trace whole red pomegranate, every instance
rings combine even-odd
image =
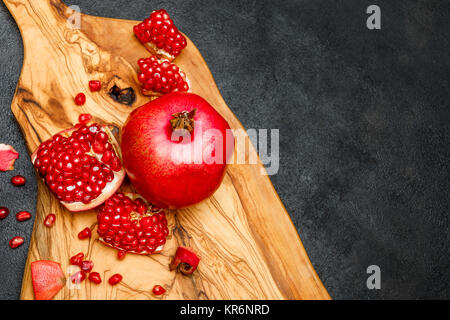
[[[231,156],[234,148],[234,137],[227,122],[208,102],[198,95],[190,93],[169,93],[142,106],[132,112],[123,128],[121,143],[122,153],[124,166],[131,181],[141,195],[150,202],[164,208],[177,208],[189,206],[199,202],[212,195],[219,186],[225,173],[227,161]]]

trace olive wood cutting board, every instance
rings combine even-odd
[[[54,299],[158,299],[150,293],[155,284],[163,285],[168,291],[161,299],[330,299],[328,294],[312,266],[293,224],[256,154],[246,135],[248,147],[237,154],[248,159],[256,156],[257,164],[229,164],[222,186],[210,199],[192,207],[167,213],[171,235],[162,253],[148,256],[128,255],[121,262],[117,258],[117,251],[101,244],[96,233],[96,210],[82,213],[71,213],[65,210],[39,178],[36,218],[23,279],[21,299],[34,299],[29,263],[38,260],[52,260],[60,263],[67,277],[70,257],[79,252],[85,252],[95,263],[94,269],[101,274],[103,281],[99,286],[86,280],[76,289],[64,287]],[[23,66],[11,107],[13,113],[21,127],[30,153],[36,150],[38,145],[56,133],[77,124],[79,113],[91,113],[96,121],[110,125],[118,131],[131,111],[150,100],[140,94],[137,78],[137,60],[150,54],[132,33],[132,27],[138,22],[98,17],[81,14],[80,28],[72,28],[67,20],[74,13],[58,0],[3,0],[19,26],[24,45],[24,59]],[[229,123],[234,130],[244,128],[225,103],[202,56],[193,43],[188,40],[188,45],[175,61],[186,73],[191,83],[192,91],[204,97]],[[169,263],[178,245],[190,246],[198,252],[202,259],[196,272],[191,276],[185,276],[168,270]],[[130,105],[116,102],[108,92],[115,85],[121,89],[133,87],[137,99]],[[93,235],[90,240],[78,240],[77,233],[87,226],[92,227]],[[96,79],[103,83],[101,92],[90,93],[87,81]],[[48,213],[56,213],[56,224],[51,228],[44,227],[43,220]],[[123,281],[112,288],[106,280],[115,273],[123,274]],[[74,104],[73,98],[80,91],[87,95],[86,104],[80,107]],[[126,181],[121,190],[133,190]]]

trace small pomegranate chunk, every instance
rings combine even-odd
[[[93,92],[100,91],[101,87],[102,86],[100,81],[96,80],[93,80],[89,81],[89,87],[91,92]]]
[[[93,261],[89,260],[84,260],[83,262],[82,260],[81,267],[80,265],[81,270],[87,273],[88,273],[93,269],[94,265]]]
[[[24,238],[19,236],[14,236],[9,242],[9,246],[13,249],[14,249],[20,246],[24,243]]]
[[[164,294],[166,291],[163,287],[159,285],[155,285],[152,290],[153,294],[158,296]]]
[[[4,207],[0,207],[0,220],[2,220],[6,218],[9,214],[10,212],[8,208]]]
[[[91,237],[91,232],[90,228],[86,227],[86,228],[79,232],[78,234],[78,238],[81,239],[85,239]]]
[[[52,213],[50,214],[48,214],[44,220],[44,225],[48,228],[52,227],[56,219],[56,215]]]
[[[12,146],[3,144],[0,144],[0,171],[9,171],[14,169],[14,165],[15,161],[19,158],[19,154]]]
[[[74,100],[75,104],[79,106],[84,105],[86,101],[86,97],[84,93],[79,93],[75,96]]]
[[[155,56],[152,57],[138,60],[138,64],[140,68],[140,72],[137,79],[142,83],[142,93],[149,96],[165,94],[171,92],[187,92],[189,89],[189,85],[185,73],[180,70],[179,67],[166,60],[160,60]]]
[[[32,215],[31,214],[30,212],[26,211],[21,211],[17,213],[16,212],[16,217],[17,221],[22,222],[30,219]]]
[[[20,175],[16,175],[11,178],[11,182],[14,186],[18,187],[23,186],[26,184],[26,178]]]
[[[76,212],[88,210],[97,207],[112,195],[120,186],[125,176],[125,172],[118,156],[119,152],[119,147],[114,137],[106,126],[102,126],[95,124],[80,124],[74,128],[63,131],[40,145],[31,158],[34,165],[50,189],[61,203],[70,211]]]
[[[160,252],[166,241],[166,238],[169,233],[165,212],[158,208],[155,209],[142,198],[135,194],[117,193],[108,199],[100,209],[97,217],[98,221],[98,233],[102,242],[111,247],[128,252],[140,254],[150,254]]]
[[[31,274],[34,293],[36,300],[50,300],[64,287],[65,283],[65,278],[62,270],[60,264],[52,261],[42,260],[40,261],[35,261],[31,263]]]
[[[176,270],[186,275],[192,274],[196,270],[199,263],[200,259],[192,249],[180,246],[178,247],[175,255],[169,267],[170,270]]]
[[[72,265],[81,266],[84,257],[84,253],[81,252],[70,258],[70,264]]]
[[[122,281],[122,275],[118,274],[114,274],[114,275],[110,277],[108,281],[110,285],[114,286],[115,285]]]
[[[134,26],[133,30],[138,39],[142,42],[151,53],[160,57],[164,57],[171,61],[180,54],[182,50],[186,47],[187,43],[186,39],[179,31],[165,9],[161,9],[152,12],[149,18],[147,18],[142,22],[135,26]]]
[[[89,114],[80,114],[78,120],[80,124],[84,124],[89,122],[90,120],[91,122],[92,116]]]
[[[78,284],[85,280],[86,278],[86,274],[83,270],[77,272],[70,277],[72,283],[77,284]]]
[[[102,282],[100,274],[97,272],[91,272],[88,277],[89,281],[90,281],[96,284],[100,284]]]

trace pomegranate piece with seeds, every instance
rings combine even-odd
[[[4,207],[0,207],[0,220],[2,220],[6,218],[9,214],[10,212],[8,208]]]
[[[12,146],[3,144],[0,144],[0,171],[7,171],[14,170],[14,165],[15,161],[19,158],[19,154]]]
[[[139,39],[152,54],[165,58],[171,61],[186,47],[187,43],[186,38],[179,31],[165,9],[161,9],[152,12],[149,17],[134,27],[133,30],[138,39]]]
[[[102,242],[107,245],[122,251],[144,255],[161,252],[164,244],[169,233],[165,212],[159,208],[155,208],[150,205],[139,195],[133,194],[117,193],[108,199],[100,209],[97,217],[98,221],[98,233]]]
[[[175,255],[169,267],[171,271],[176,269],[178,271],[186,275],[192,274],[196,270],[199,263],[200,259],[197,255],[192,249],[180,246],[178,247]]]
[[[142,83],[142,94],[149,96],[157,96],[171,92],[185,92],[189,91],[189,86],[187,78],[184,72],[180,70],[178,66],[164,59],[160,60],[155,55],[144,59],[143,58],[138,60],[138,64],[140,68],[140,72],[137,79]]]
[[[74,128],[63,131],[40,145],[31,157],[33,164],[45,181],[47,185],[61,203],[70,211],[74,212],[85,211],[97,207],[110,197],[120,186],[125,176],[125,172],[120,159],[119,147],[108,127],[95,124],[79,124]]]
[[[52,261],[42,260],[40,261],[35,261],[31,263],[31,273],[33,289],[36,300],[50,300],[64,287],[65,283],[65,278],[62,270],[60,264]]]
[[[24,238],[19,236],[14,236],[9,242],[9,246],[13,249],[14,249],[20,246],[24,243]]]
[[[11,182],[14,186],[18,187],[23,186],[26,184],[26,178],[20,175],[16,175],[11,178]]]

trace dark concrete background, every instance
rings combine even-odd
[[[288,1],[237,0],[167,1],[136,1],[75,0],[66,4],[79,4],[83,13],[126,19],[144,19],[152,9],[166,8],[179,26],[197,45],[209,65],[225,100],[246,128],[280,128],[280,172],[272,180],[300,234],[314,266],[334,299],[399,299],[450,298],[449,227],[449,177],[448,173],[450,132],[449,101],[449,26],[450,6],[448,1],[322,1],[318,0]],[[14,172],[0,173],[0,205],[8,206],[13,214],[0,224],[0,299],[18,299],[32,221],[17,224],[13,213],[24,209],[34,212],[36,196],[35,176],[28,158],[22,136],[9,108],[22,63],[23,49],[18,29],[4,5],[0,3],[0,109],[0,143],[12,144],[22,154]],[[382,30],[371,31],[366,28],[366,7],[377,3],[382,9]],[[366,268],[373,264],[380,266],[382,274],[382,290],[368,290]],[[18,172],[30,179],[26,187],[18,190],[10,185],[9,178]],[[24,235],[28,243],[14,251],[6,243],[14,235]]]

